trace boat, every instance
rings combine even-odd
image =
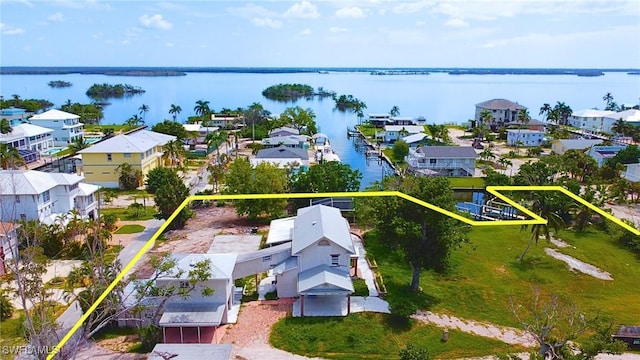
[[[316,162],[320,163],[326,161],[332,161],[341,162],[341,160],[337,154],[332,150],[330,146],[326,146],[321,150],[316,151],[315,158],[316,158]]]

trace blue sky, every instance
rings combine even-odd
[[[74,1],[0,0],[0,66],[190,66],[405,67],[627,67],[640,68],[640,0],[494,1],[387,1],[381,0],[341,1],[182,1],[168,2],[146,1]]]

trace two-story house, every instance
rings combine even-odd
[[[476,104],[475,109],[475,115],[474,119],[477,124],[482,120],[481,115],[484,111],[488,111],[491,115],[492,119],[488,125],[490,125],[494,123],[502,125],[506,122],[511,122],[516,121],[520,110],[527,109],[526,107],[506,99],[493,99]]]
[[[48,128],[54,130],[52,135],[55,146],[61,146],[65,147],[74,142],[77,138],[84,139],[84,124],[79,121],[80,116],[55,109],[35,115],[28,119],[32,124]]]
[[[545,139],[545,133],[544,131],[524,129],[507,129],[507,145],[512,146],[520,145],[521,146],[540,146],[544,143]]]
[[[388,125],[384,127],[384,131],[380,132],[376,132],[375,137],[378,138],[382,138],[385,143],[392,143],[396,141],[401,138],[414,134],[421,133],[425,131],[425,127],[421,125]]]
[[[212,126],[217,127],[224,129],[230,129],[242,127],[245,125],[244,122],[245,121],[244,116],[236,114],[211,114],[211,120],[208,124],[208,126]]]
[[[273,138],[274,137],[281,137],[295,135],[300,135],[300,131],[297,129],[289,127],[280,127],[270,130],[269,132],[269,137]]]
[[[100,188],[94,185],[83,183],[84,178],[73,174],[57,173],[49,173],[31,170],[0,170],[0,220],[4,221],[27,220],[37,220],[42,222],[75,209],[82,216],[97,219],[98,215],[97,200],[94,193]]]
[[[408,163],[410,171],[417,174],[447,176],[474,176],[477,156],[476,151],[471,146],[423,146],[416,149],[410,148],[406,161]]]
[[[597,145],[591,147],[588,152],[588,155],[595,159],[598,167],[602,167],[607,160],[614,157],[618,152],[626,148],[626,145],[615,145],[609,146]]]
[[[54,147],[54,144],[52,134],[54,130],[47,128],[27,123],[12,126],[12,131],[6,134],[0,134],[0,143],[6,144],[11,147],[21,150],[27,150],[39,153],[45,152],[49,149]]]
[[[283,136],[271,137],[262,139],[261,143],[265,148],[269,148],[281,146],[295,148],[308,149],[310,146],[310,137],[306,135],[290,135],[288,136]]]
[[[151,170],[162,165],[163,147],[167,143],[176,139],[177,137],[145,130],[140,130],[126,135],[118,135],[91,146],[78,152],[82,157],[82,169],[87,182],[106,187],[114,188],[119,186],[119,176],[118,167],[127,162],[133,169],[141,170],[144,176]]]

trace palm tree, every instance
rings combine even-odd
[[[212,133],[207,135],[205,139],[208,145],[208,148],[215,146],[216,150],[216,154],[218,159],[220,158],[220,153],[219,148],[221,144],[227,140],[227,133],[223,131],[217,131],[219,132]]]
[[[633,128],[626,121],[621,118],[620,118],[613,124],[611,130],[614,132],[623,136],[626,136],[632,134],[633,130]]]
[[[569,116],[571,116],[572,112],[573,112],[571,108],[563,102],[558,101],[553,110],[557,111],[558,118],[562,125],[567,125],[567,120]]]
[[[176,122],[177,118],[177,116],[182,110],[180,106],[179,105],[171,104],[171,109],[170,107],[169,114],[171,114],[173,117],[173,121]]]
[[[150,109],[148,105],[144,104],[142,104],[139,108],[140,113],[143,117],[142,123],[144,124],[146,121],[146,114]]]
[[[391,108],[391,109],[389,113],[391,116],[395,117],[399,115],[400,113],[399,107],[395,105]]]
[[[485,109],[479,115],[479,124],[476,126],[482,131],[479,131],[478,136],[480,141],[484,140],[484,131],[489,124],[493,121],[493,116],[490,111]]]
[[[0,134],[7,134],[12,132],[13,130],[11,126],[11,124],[7,119],[3,118],[4,119],[0,120]]]
[[[9,146],[5,144],[0,144],[0,166],[3,170],[12,169],[18,169],[16,168],[23,165],[26,170],[27,168],[26,164],[24,160],[20,155],[18,149]]]
[[[178,164],[182,165],[183,161],[186,156],[186,153],[183,147],[181,141],[176,140],[166,143],[163,147],[164,152],[163,157],[164,161],[169,160],[170,167],[173,168],[174,164]]]
[[[209,105],[210,102],[202,99],[197,101],[196,100],[196,105],[194,108],[196,115],[200,115],[201,116],[202,126],[207,126],[208,120],[205,124],[205,116],[209,114],[210,114],[211,111]]]
[[[514,164],[509,159],[502,157],[497,160],[498,164],[500,164],[502,168],[506,171],[507,167],[511,166]]]
[[[74,139],[74,141],[68,146],[71,150],[71,154],[74,155],[81,150],[86,148],[90,146],[90,144],[86,141],[84,137],[78,137]]]
[[[551,236],[550,229],[553,229],[556,234],[566,224],[560,214],[560,210],[557,194],[546,191],[532,192],[533,200],[529,207],[535,213],[548,221],[546,224],[534,224],[531,228],[531,238],[526,248],[519,258],[519,262],[523,260],[533,241],[537,244],[540,237],[543,236],[546,238],[547,242],[551,242]]]
[[[136,114],[135,114],[127,120],[124,124],[128,126],[133,127],[137,126],[140,122],[143,122],[143,119],[141,118]]]
[[[540,109],[539,115],[545,115],[545,118],[548,122],[550,113],[552,110],[550,104],[546,103],[544,103],[542,107]]]
[[[613,97],[611,93],[609,92],[608,92],[603,96],[602,100],[606,102],[607,107],[609,107],[611,103],[612,101],[613,103]]]
[[[480,158],[486,160],[492,159],[496,157],[496,156],[491,150],[489,147],[486,147],[479,155]]]

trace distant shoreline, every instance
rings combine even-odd
[[[0,68],[0,75],[56,75],[79,74],[117,76],[154,76],[158,77],[173,76],[185,76],[189,73],[294,73],[314,73],[325,74],[329,72],[362,72],[374,75],[411,75],[435,73],[446,73],[450,75],[561,75],[586,76],[601,76],[608,72],[624,72],[630,75],[640,74],[640,69],[623,68],[619,69],[587,69],[555,68],[404,68],[395,68],[347,67],[342,68],[320,67],[16,67],[6,66]]]

